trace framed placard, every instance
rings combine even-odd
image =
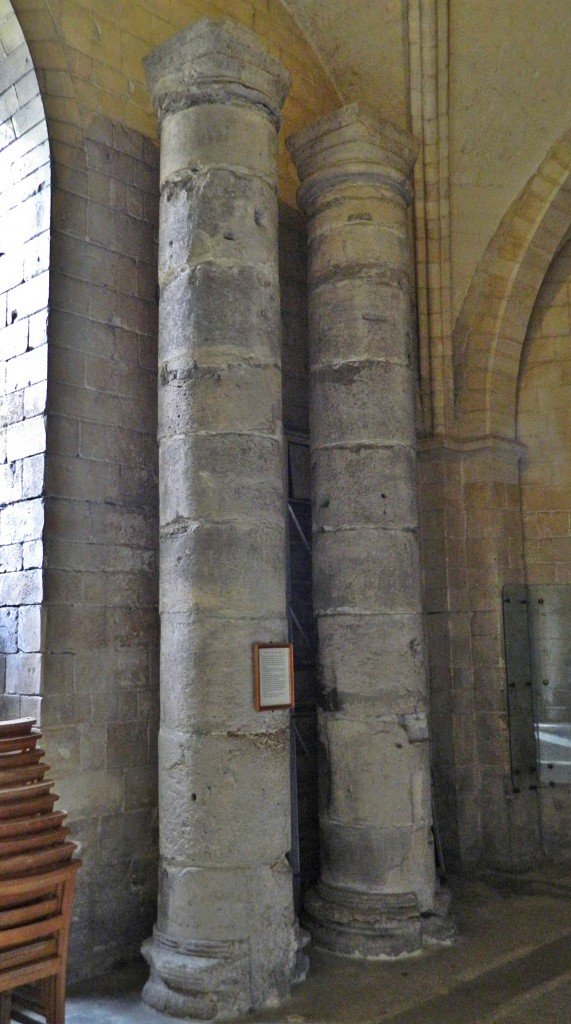
[[[254,691],[255,709],[260,711],[294,707],[294,697],[293,645],[285,643],[255,643],[253,647]]]

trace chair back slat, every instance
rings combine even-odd
[[[53,956],[45,958],[38,962],[34,962],[8,970],[4,974],[0,974],[0,993],[52,976],[60,971],[61,961],[58,956]]]
[[[34,983],[38,986],[41,1013],[53,1024],[64,1022],[65,982],[68,942],[75,878],[80,862],[72,859],[78,848],[67,839],[69,830],[64,824],[66,813],[53,811],[58,795],[52,792],[54,783],[46,777],[50,767],[43,761],[44,751],[37,745],[42,733],[35,727],[35,719],[28,718],[0,723],[0,1018],[11,1019],[10,1008],[14,1001],[13,989]],[[22,1007],[12,1005],[16,1016]],[[27,993],[21,993],[25,1005]]]
[[[4,880],[0,889],[0,909],[9,905],[14,905],[14,899],[23,902],[30,901],[43,895],[51,894],[60,886],[73,880],[73,877],[81,865],[81,861],[73,860],[70,864],[58,867],[40,875]]]
[[[46,958],[58,955],[57,940],[54,938],[48,938],[26,944],[0,953],[0,978],[2,970],[8,970],[34,961],[38,962]]]
[[[54,784],[53,781],[47,780],[42,782],[19,785],[11,785],[0,789],[0,804],[11,803],[17,803],[34,799],[42,796],[48,793]]]
[[[38,741],[42,738],[42,733],[38,730],[34,730],[30,733],[22,736],[10,736],[0,737],[0,756],[9,753],[29,751],[35,749]]]
[[[4,821],[0,820],[0,840],[9,837],[33,834],[39,832],[46,831],[59,826],[64,821],[67,816],[65,812],[61,811],[46,813],[32,817],[25,817],[10,819]]]
[[[4,804],[0,803],[0,820],[7,820],[20,817],[28,817],[34,814],[52,813],[55,802],[59,799],[56,793],[17,803]]]
[[[25,735],[30,733],[36,723],[36,719],[27,717],[6,721],[0,721],[0,737],[15,737]]]
[[[21,946],[27,945],[43,938],[50,936],[55,936],[57,942],[57,937],[62,925],[62,918],[60,914],[50,918],[45,918],[30,924],[20,926],[8,929],[0,933],[0,950],[9,949],[15,949]]]
[[[5,928],[12,928],[20,924],[24,924],[33,921],[40,920],[45,917],[49,917],[59,912],[60,902],[57,896],[49,896],[35,902],[22,905],[10,910],[0,911],[0,931]]]
[[[19,767],[3,766],[0,760],[0,789],[42,781],[50,766],[44,763],[40,763],[33,765]]]
[[[9,857],[18,856],[39,849],[43,849],[63,842],[66,840],[69,829],[65,827],[60,827],[55,829],[22,836],[5,840],[0,837],[0,860]]]
[[[39,747],[22,751],[17,750],[5,752],[0,752],[0,770],[7,768],[18,768],[39,763],[45,755],[45,751]]]
[[[0,878],[6,878],[19,876],[23,874],[38,872],[47,869],[56,864],[69,860],[76,850],[76,845],[69,842],[64,842],[55,846],[14,857],[10,857],[0,860]]]

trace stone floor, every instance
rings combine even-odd
[[[375,963],[343,959],[318,950],[312,951],[310,977],[279,1010],[253,1014],[247,1020],[254,1024],[459,1024],[571,1024],[571,872],[528,876],[517,879],[500,877],[485,881],[453,881],[454,909],[459,929],[458,943],[448,948],[436,947],[421,956]],[[74,992],[68,1002],[67,1024],[166,1024],[167,1019],[142,1006],[138,995],[143,976],[139,965],[129,970]]]

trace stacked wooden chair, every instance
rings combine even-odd
[[[50,767],[43,761],[44,751],[38,745],[41,735],[32,718],[0,722],[0,1024],[8,1024],[12,1019],[25,1020],[20,1014],[27,1008],[40,1013],[48,1024],[64,1024],[67,951],[75,878],[80,862],[72,857],[77,847],[67,839],[68,829],[64,826],[65,812],[53,810],[58,797],[52,791],[53,783],[45,777]]]

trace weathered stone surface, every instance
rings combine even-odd
[[[412,446],[415,440],[412,398],[412,377],[409,368],[382,361],[347,361],[333,366],[323,367],[311,374],[310,413],[313,448],[334,444],[350,444],[354,445],[370,443],[392,445],[396,444]]]
[[[313,542],[314,576],[314,605],[317,616],[328,615],[343,612],[354,614],[421,612],[418,546],[417,536],[408,531],[365,528],[316,535]]]
[[[324,880],[306,897],[306,918],[315,940],[318,944],[343,955],[368,958],[395,956],[416,951],[422,943],[421,924],[418,900],[414,892],[384,893],[359,891],[352,884],[345,887],[338,884],[331,885]]]
[[[160,113],[187,107],[208,110],[216,93],[227,103],[236,102],[246,108],[239,111],[245,116],[251,111],[244,104],[267,106],[276,119],[290,86],[290,76],[280,63],[268,54],[254,32],[225,17],[215,21],[205,19],[198,21],[165,42],[146,58],[145,66],[153,100]],[[234,153],[229,145],[225,152],[225,163],[232,162],[226,158]],[[275,163],[269,167],[273,179],[276,174]]]
[[[351,220],[358,215],[347,213],[342,206],[338,213],[344,214],[339,223],[334,223],[330,212],[328,218],[328,231],[312,232],[310,244],[312,264],[311,282],[314,286],[320,281],[329,279],[342,280],[346,278],[348,243],[348,229],[350,233],[350,261],[353,274],[358,270],[365,278],[369,268],[376,274],[380,268],[385,270],[388,280],[405,282],[410,271],[410,249],[406,227],[399,201],[395,197],[396,215],[400,214],[399,231],[391,225],[386,226],[375,223],[374,219]],[[365,201],[364,206],[373,206],[374,214],[386,212],[375,208],[376,204]]]
[[[363,715],[370,715],[372,706],[389,714],[409,711],[413,708],[424,706],[425,690],[423,623],[421,613],[395,614],[391,608],[390,613],[368,616],[330,615],[321,617],[319,627],[320,659],[323,671],[323,686],[320,698],[323,707],[342,710],[347,706],[356,716],[361,708]]]
[[[226,523],[201,524],[184,532],[164,535],[161,540],[160,556],[161,562],[160,611],[187,611],[200,610],[228,618],[238,617],[252,619],[283,616],[285,612],[285,594],[282,562],[284,543],[283,523],[278,521],[271,527],[260,527],[254,524]]]
[[[329,365],[345,358],[347,353],[347,330],[351,335],[351,353],[356,360],[381,359],[410,366],[413,338],[413,324],[411,304],[411,296],[407,290],[365,279],[336,280],[324,283],[319,287],[319,302],[312,302],[311,327],[312,334],[311,355],[311,369],[316,369],[323,364]],[[337,315],[333,317],[329,314],[330,307],[335,307]]]
[[[289,745],[286,716],[281,713],[281,731],[238,733],[234,730],[209,734],[172,732],[162,729],[159,741],[159,754],[163,768],[160,812],[162,853],[169,861],[189,865],[208,864],[213,867],[246,868],[252,865],[252,836],[256,835],[256,863],[268,865],[285,856],[290,846],[289,789],[282,784],[288,775]],[[173,806],[177,808],[176,818],[171,812]]]
[[[309,215],[309,318],[311,355],[310,441],[313,476],[313,586],[320,645],[320,774],[321,881],[307,898],[307,920],[316,941],[340,953],[371,957],[409,952],[422,945],[421,913],[434,904],[434,857],[430,837],[431,822],[415,467],[415,430],[411,360],[413,283],[407,226],[408,180],[416,150],[413,140],[352,104],[300,133],[288,144],[301,176],[300,203]]]
[[[18,651],[18,610],[13,607],[2,607],[0,610],[0,654],[14,653]]]
[[[159,438],[195,432],[222,433],[259,433],[277,436],[281,428],[281,382],[279,366],[250,366],[238,363],[227,367],[195,367],[190,356],[162,368],[159,379]]]
[[[240,871],[240,887],[236,889],[236,876],[233,870],[205,867],[179,868],[166,864],[164,881],[153,942],[146,943],[143,951],[151,966],[151,976],[144,993],[145,999],[165,1011],[206,1020],[232,1018],[246,1012],[252,1002],[277,1002],[287,994],[283,973],[278,974],[273,966],[276,962],[288,964],[293,972],[298,939],[291,908],[291,876],[288,864],[281,860],[271,866],[256,866]],[[261,967],[255,978],[249,976],[249,963],[254,956]],[[205,937],[201,940],[189,940],[188,933]]]
[[[224,625],[225,643],[219,644],[220,625],[217,619],[199,612],[192,615],[184,609],[179,613],[163,612],[161,623],[161,675],[172,682],[161,691],[161,720],[165,728],[183,731],[224,729],[229,721],[236,732],[269,731],[283,728],[282,714],[274,712],[257,713],[253,706],[252,655],[252,623],[246,619],[227,619]],[[256,640],[269,643],[277,637],[285,639],[282,615],[275,619],[261,618],[256,621]],[[219,686],[210,685],[213,679],[219,680]]]
[[[413,449],[399,446],[371,448],[348,447],[324,448],[315,460],[312,482],[313,504],[312,526],[315,533],[340,529],[381,525],[386,528],[415,529],[418,522],[416,491],[416,457]],[[366,475],[367,487],[361,486]]]
[[[264,109],[250,109],[244,106],[237,106],[209,104],[181,110],[170,115],[164,120],[161,136],[161,185],[183,179],[201,169],[231,165],[239,173],[258,178],[270,183],[274,182],[274,168],[277,155],[277,141],[273,124]]]
[[[277,119],[289,77],[250,32],[228,21],[198,23],[166,43],[147,60],[148,77],[161,120],[161,182],[159,376],[161,644],[162,721],[159,744],[159,791],[161,851],[157,928],[142,950],[152,970],[143,997],[158,1010],[193,1019],[222,1020],[286,996],[294,976],[298,943],[293,913],[291,875],[286,856],[290,843],[289,741],[286,712],[253,713],[252,642],[263,638],[285,639],[285,544],[281,438],[280,306],[277,266]]]
[[[352,181],[364,181],[373,188],[391,188],[406,199],[411,197],[408,181],[418,153],[418,143],[406,132],[389,122],[379,120],[369,111],[356,102],[335,111],[287,140],[287,145],[300,175],[303,187],[300,196],[301,203],[309,207],[313,216],[313,190],[318,204],[324,186],[335,188],[337,178],[350,188]]]
[[[170,279],[188,267],[198,267],[204,259],[209,261],[238,259],[246,264],[264,266],[268,274],[274,265],[277,248],[277,217],[270,215],[276,201],[275,191],[268,183],[258,178],[242,176],[235,171],[221,166],[194,173],[177,187],[165,188],[161,200],[159,284],[164,287]]]
[[[205,519],[212,521],[238,520],[244,517],[252,519],[258,524],[273,523],[283,514],[284,499],[282,482],[274,475],[275,464],[281,457],[281,444],[278,438],[230,434],[222,436],[214,435],[177,436],[163,440],[160,453],[160,494],[163,526],[185,520],[194,521]],[[227,488],[230,474],[235,478],[232,489]]]
[[[165,314],[161,319],[159,331],[159,358],[161,362],[189,356],[200,366],[223,366],[232,359],[263,363],[279,361],[281,334],[277,274],[272,274],[272,268],[246,263],[220,264],[211,260],[183,271],[162,288],[162,298]]]

